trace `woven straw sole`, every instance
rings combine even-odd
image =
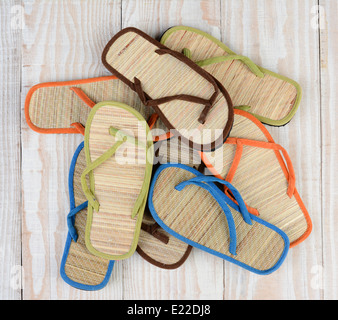
[[[260,219],[254,217],[252,226],[245,223],[240,213],[229,207],[235,221],[237,236],[237,245],[236,256],[229,253],[229,234],[227,222],[223,210],[209,192],[199,187],[192,185],[188,186],[182,191],[175,190],[175,186],[197,175],[179,165],[169,164],[161,167],[156,173],[150,189],[149,200],[149,207],[155,220],[166,231],[188,243],[239,265],[251,271],[261,274],[267,274],[277,269],[283,261],[287,253],[289,244],[288,240],[284,233],[273,226],[265,223]]]
[[[139,112],[146,120],[155,112],[151,107],[145,107],[141,102],[136,93],[129,88],[126,84],[116,78],[112,77],[102,77],[90,79],[61,82],[45,83],[37,85],[30,89],[26,99],[25,108],[25,112],[26,120],[31,129],[39,133],[50,134],[60,133],[69,134],[76,134],[80,133],[70,124],[77,123],[86,124],[88,116],[91,110],[70,88],[80,88],[93,102],[110,101],[117,101],[129,105]],[[155,124],[154,129],[161,129],[166,133],[167,129],[160,119]],[[160,135],[157,137],[153,139],[161,140],[167,137]]]
[[[155,157],[156,164],[177,163],[184,164],[197,169],[201,163],[200,155],[197,151],[190,148],[176,137],[174,137],[168,140],[164,140],[160,142],[155,144],[155,153],[156,159]]]
[[[215,87],[205,77],[211,77],[205,71],[193,64],[192,65],[198,72],[184,62],[168,54],[160,55],[154,51],[164,47],[137,29],[129,28],[123,30],[110,41],[103,54],[103,62],[109,70],[132,88],[134,87],[135,76],[141,81],[144,91],[151,99],[156,99],[183,94],[208,99],[215,93]],[[191,102],[176,100],[162,104],[154,108],[169,129],[173,129],[194,147],[212,150],[219,146],[225,139],[230,131],[233,120],[233,110],[230,97],[220,90],[217,98],[203,126],[198,120],[205,106]],[[182,55],[182,59],[187,60],[191,65],[191,62]]]
[[[201,67],[221,82],[221,83],[228,91],[232,99],[234,106],[250,106],[250,113],[254,114],[259,120],[269,125],[280,126],[284,125],[290,121],[294,115],[300,103],[302,93],[299,84],[292,80],[260,67],[258,68],[265,74],[264,78],[259,78],[242,62],[238,60],[231,60]],[[185,49],[189,49],[192,55],[191,58],[195,62],[216,57],[231,55],[235,54],[230,49],[217,39],[206,33],[197,29],[181,26],[170,28],[163,36],[160,42],[174,51],[182,52]]]
[[[219,178],[228,180],[238,189],[248,206],[258,210],[260,218],[274,225],[284,231],[290,239],[291,247],[296,246],[307,238],[311,232],[312,228],[312,223],[308,213],[296,189],[291,199],[287,194],[288,188],[288,170],[281,153],[274,150],[265,149],[255,146],[243,145],[243,151],[233,178],[229,180],[227,177],[232,166],[235,161],[237,146],[226,142],[223,147],[212,153],[201,153],[202,159],[210,171]],[[257,141],[274,143],[273,139],[266,129],[258,120],[248,113],[240,110],[235,110],[235,123],[229,138],[246,139],[253,141],[253,145]]]
[[[78,234],[78,238],[77,242],[72,240],[70,234],[68,234],[67,241],[61,265],[61,274],[63,279],[69,284],[76,288],[86,290],[98,290],[103,288],[107,283],[110,277],[114,263],[108,260],[92,255],[85,246],[85,230],[87,215],[87,208],[77,213],[75,220],[75,227]],[[82,191],[80,179],[82,173],[86,166],[86,162],[85,155],[82,143],[75,154],[70,172],[70,188],[74,191],[70,191],[70,197],[73,197],[74,201],[74,207],[76,207],[87,201]]]
[[[101,102],[94,107],[88,118],[85,135],[85,148],[87,164],[89,165],[105,153],[118,142],[118,138],[108,133],[111,127],[121,131],[134,138],[139,142],[138,146],[126,141],[113,156],[99,166],[89,175],[91,191],[95,196],[100,205],[98,213],[89,205],[86,232],[86,245],[90,252],[94,254],[110,260],[121,260],[130,257],[136,250],[151,176],[153,156],[153,148],[152,139],[149,128],[143,117],[136,111],[130,107],[118,102]],[[133,209],[140,199],[143,203],[136,218],[132,218]]]

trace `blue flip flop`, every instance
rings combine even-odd
[[[149,208],[154,219],[165,231],[192,246],[198,248],[260,275],[266,275],[275,271],[281,266],[287,255],[289,248],[289,239],[283,231],[255,216],[249,213],[243,199],[239,193],[230,183],[212,176],[206,176],[191,167],[180,164],[166,164],[159,167],[153,178],[150,190],[148,202]],[[231,192],[235,200],[230,199],[215,183],[225,185]]]
[[[71,164],[69,176],[69,184],[70,212],[67,218],[67,222],[69,230],[63,255],[61,264],[60,273],[63,280],[68,284],[78,289],[90,291],[100,290],[106,286],[110,278],[114,265],[114,261],[110,261],[100,257],[95,256],[88,251],[85,244],[85,230],[88,204],[82,190],[80,181],[82,173],[86,165],[86,160],[84,150],[84,144],[82,142],[76,151]]]

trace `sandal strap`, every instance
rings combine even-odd
[[[165,244],[168,244],[169,242],[169,237],[160,232],[157,230],[162,228],[156,223],[152,225],[147,225],[149,224],[142,223],[141,229],[146,232],[148,233]]]
[[[202,124],[204,124],[206,120],[208,114],[213,105],[214,102],[219,92],[214,93],[210,100],[208,100],[194,96],[181,94],[183,95],[168,96],[163,98],[155,99],[150,99],[148,95],[144,93],[141,82],[136,76],[134,79],[134,89],[138,95],[143,104],[148,107],[153,107],[170,102],[175,100],[179,100],[196,103],[197,104],[206,105],[202,112],[198,120]]]
[[[71,87],[70,90],[74,92],[84,103],[92,109],[96,104],[96,103],[91,100],[84,92],[83,90],[77,87]],[[76,123],[72,123],[71,126],[76,128],[80,134],[85,135],[85,128],[81,123],[77,122]]]
[[[233,179],[238,167],[243,151],[243,145],[256,147],[266,149],[270,149],[276,152],[282,152],[284,158],[286,162],[288,174],[288,187],[287,194],[291,199],[295,192],[295,185],[296,181],[295,172],[290,158],[286,150],[280,145],[273,142],[266,142],[246,139],[232,138],[228,138],[225,144],[230,144],[237,145],[236,153],[231,167],[226,178],[227,181],[232,182]]]
[[[83,191],[89,203],[94,209],[97,213],[99,211],[100,205],[95,196],[89,188],[87,184],[86,177],[89,174],[95,169],[112,157],[123,144],[127,142],[131,142],[138,146],[143,146],[139,141],[134,138],[129,136],[121,131],[112,127],[108,130],[110,134],[115,136],[122,140],[117,142],[107,151],[93,162],[89,164],[82,174],[81,179],[81,183]],[[140,205],[137,205],[134,209],[132,215],[133,219],[138,213],[139,208],[140,210]],[[138,199],[137,202],[143,202],[143,199]],[[144,148],[146,148],[145,144]]]
[[[232,193],[234,197],[238,204],[235,203],[221,192],[219,193],[217,192],[222,199],[224,201],[242,214],[244,220],[247,224],[251,225],[252,223],[250,215],[248,211],[245,203],[241,195],[237,189],[229,182],[212,176],[206,176],[198,176],[190,180],[181,183],[179,188],[183,188],[187,185],[193,182],[208,184],[217,189],[216,191],[221,191],[213,183],[219,183],[227,187]]]
[[[229,54],[225,56],[223,56],[213,57],[195,62],[198,66],[202,67],[218,63],[229,61],[238,60],[245,64],[251,71],[253,73],[258,77],[263,79],[265,75],[263,71],[249,58],[245,56],[233,54]],[[186,48],[183,49],[183,54],[190,58],[190,60],[192,55],[190,50]]]
[[[92,109],[96,104],[96,103],[91,100],[84,92],[83,90],[77,87],[71,87],[70,90],[74,92],[82,101]]]
[[[75,227],[75,218],[76,214],[85,209],[88,207],[88,202],[84,202],[84,203],[76,207],[71,210],[67,217],[67,223],[70,235],[75,242],[77,242],[78,238],[78,234]]]
[[[181,191],[187,186],[192,184],[202,188],[208,191],[214,198],[218,203],[222,209],[226,217],[228,225],[229,233],[230,238],[229,251],[232,255],[236,256],[237,240],[236,230],[236,226],[231,212],[228,206],[229,205],[239,212],[241,212],[245,221],[246,222],[251,225],[252,223],[250,216],[247,210],[243,200],[240,195],[238,191],[232,186],[228,183],[223,180],[213,177],[199,176],[181,183],[174,188],[178,191]],[[232,189],[236,195],[236,199],[238,200],[239,206],[238,206],[214,185],[213,182],[217,182],[229,185]]]
[[[72,123],[71,126],[76,128],[79,132],[81,134],[84,136],[85,134],[85,128],[81,123],[77,122],[78,123]]]
[[[145,106],[155,107],[175,100],[179,100],[196,103],[197,104],[206,105],[202,112],[198,120],[202,124],[206,123],[207,116],[215,102],[219,92],[218,86],[215,80],[211,75],[206,74],[202,76],[214,86],[214,92],[210,99],[206,99],[190,95],[183,94],[179,95],[170,96],[157,99],[151,99],[143,90],[141,81],[135,77],[134,82],[132,86],[133,90],[137,93],[140,99]],[[168,54],[172,56],[181,61],[184,60],[185,56],[175,51],[165,48],[154,51],[160,55]],[[194,64],[191,64],[187,58],[187,61],[183,61],[191,68],[194,69]]]
[[[153,113],[150,117],[147,122],[150,130],[152,130],[156,123],[159,118],[159,115],[157,113]]]

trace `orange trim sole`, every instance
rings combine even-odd
[[[40,128],[33,124],[30,118],[29,114],[29,110],[31,99],[33,95],[38,89],[42,88],[55,87],[70,86],[75,85],[92,83],[96,82],[109,80],[113,80],[118,79],[114,76],[110,76],[106,77],[100,77],[88,79],[78,80],[59,82],[49,82],[36,85],[31,88],[28,93],[26,98],[25,105],[25,115],[28,126],[34,131],[38,133],[45,134],[81,134],[76,128],[61,128],[57,129],[53,128],[52,129],[44,128]]]
[[[26,98],[25,103],[25,115],[26,121],[29,127],[34,131],[41,134],[81,134],[77,128],[61,128],[57,129],[53,128],[42,128],[38,127],[31,121],[29,113],[29,109],[31,101],[33,95],[38,89],[42,88],[57,87],[78,85],[111,80],[118,80],[118,78],[114,76],[107,76],[103,77],[99,77],[79,80],[66,81],[60,82],[48,82],[39,84],[32,87],[29,91]],[[170,139],[173,135],[169,132],[158,136],[154,136],[154,141],[156,142]]]
[[[296,188],[295,188],[293,196],[294,195],[303,213],[307,223],[307,229],[305,233],[298,239],[290,244],[290,249],[298,245],[302,242],[311,234],[313,226],[311,219],[307,210]],[[249,113],[242,110],[235,109],[234,111],[235,115],[241,115],[247,118],[256,124],[259,129],[261,130],[270,143],[276,143],[275,142],[270,134],[263,124],[256,118]],[[224,179],[216,170],[209,161],[206,156],[203,152],[199,152],[202,160],[206,166],[214,176],[223,180]],[[283,171],[285,176],[288,180],[289,176],[288,170],[282,156],[281,156],[280,152],[275,150],[275,153]],[[259,145],[259,143],[256,144]],[[254,142],[253,145],[254,147]]]

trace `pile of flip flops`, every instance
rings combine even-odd
[[[127,28],[115,35],[103,51],[102,62],[113,76],[58,83],[39,84],[30,90],[26,100],[25,115],[30,128],[42,134],[83,134],[84,140],[76,151],[70,167],[69,180],[70,211],[67,217],[68,235],[61,263],[61,277],[71,286],[85,290],[99,290],[107,284],[115,262],[129,258],[137,251],[144,259],[160,268],[173,269],[180,267],[189,257],[193,246],[262,276],[272,273],[283,264],[289,249],[303,242],[311,234],[312,225],[309,215],[296,189],[295,173],[288,152],[275,142],[263,124],[282,127],[292,119],[301,101],[301,88],[296,82],[258,66],[248,58],[235,53],[218,40],[197,29],[181,26],[167,30],[159,42],[136,28]]]

